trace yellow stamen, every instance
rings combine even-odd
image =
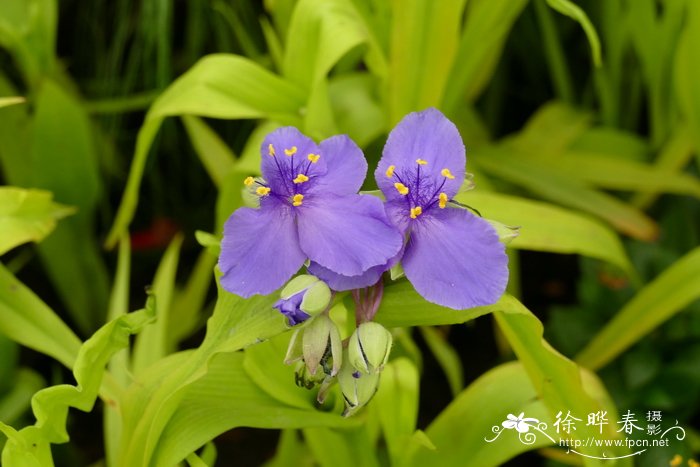
[[[284,151],[287,156],[293,156],[297,151],[297,147],[295,146],[291,146],[293,147],[289,149],[285,149]]]
[[[441,175],[449,179],[453,179],[456,178],[452,174],[450,170],[446,168],[445,168],[441,170]]]
[[[410,209],[410,217],[411,219],[415,219],[420,215],[422,214],[422,208],[419,206],[415,207]]]
[[[448,201],[448,196],[444,193],[440,193],[439,198],[439,206],[442,210],[443,209],[445,208]]]
[[[302,205],[302,201],[304,197],[305,196],[301,194],[297,194],[293,196],[293,206],[298,206]]]
[[[397,190],[400,194],[404,196],[408,194],[409,193],[409,189],[404,184],[397,182],[398,183],[394,183],[394,185]]]
[[[678,454],[676,454],[671,460],[669,463],[669,465],[673,467],[681,465],[683,458]]]
[[[387,169],[385,173],[385,175],[389,178],[393,177],[394,172],[395,168],[395,165],[390,165]]]
[[[320,155],[310,153],[307,157],[310,162],[311,160],[311,163],[317,163],[320,157]]]
[[[254,178],[250,176],[246,178],[243,183],[244,183],[245,186],[251,186],[254,182]]]
[[[416,163],[420,165],[427,165],[428,162],[425,160],[419,158],[419,159],[416,160]]]
[[[304,174],[298,174],[296,178],[294,180],[293,178],[293,183],[298,184],[300,184],[308,181],[309,179],[309,177]]]
[[[260,196],[264,196],[268,195],[271,190],[269,187],[259,187],[256,189],[256,193]]]
[[[269,144],[268,145],[268,152],[269,156],[275,157],[275,151],[274,147],[271,143]]]

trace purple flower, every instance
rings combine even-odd
[[[304,291],[301,291],[286,299],[279,299],[273,306],[273,308],[277,308],[280,313],[287,317],[289,326],[294,326],[310,318],[310,315],[301,310],[300,306],[304,295]]]
[[[465,178],[466,157],[463,142],[455,125],[436,109],[431,108],[424,111],[409,114],[391,131],[375,174],[376,181],[386,198],[386,211],[392,221],[408,238],[401,262],[406,276],[418,293],[430,302],[456,309],[461,309],[491,304],[497,301],[504,292],[508,279],[507,256],[495,230],[487,221],[462,208],[450,206],[450,201],[458,192]]]
[[[221,283],[225,290],[246,297],[256,294],[267,294],[282,286],[308,259],[337,274],[356,276],[375,266],[383,264],[400,251],[402,240],[401,235],[388,219],[381,201],[373,196],[356,194],[363,182],[368,167],[361,151],[347,136],[336,136],[325,140],[318,145],[291,126],[271,132],[263,141],[261,170],[264,181],[247,178],[245,182],[259,197],[260,209],[242,208],[235,211],[225,223],[219,265],[223,273]]]

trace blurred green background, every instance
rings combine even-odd
[[[467,0],[411,1],[179,0],[2,0],[0,7],[0,97],[23,96],[26,102],[0,107],[0,184],[51,191],[57,203],[77,208],[42,243],[15,248],[2,256],[3,263],[57,312],[83,340],[106,320],[116,261],[115,243],[128,226],[132,252],[130,309],[137,308],[165,250],[179,231],[183,236],[177,281],[185,289],[193,269],[210,270],[214,263],[201,257],[194,230],[219,232],[223,221],[240,202],[239,182],[257,168],[257,147],[263,134],[278,125],[295,124],[316,138],[346,132],[365,149],[372,174],[388,131],[407,112],[435,105],[458,125],[468,150],[468,172],[474,172],[477,190],[463,199],[488,217],[522,229],[513,246],[510,290],[544,322],[546,339],[563,354],[598,372],[619,408],[645,412],[654,408],[687,428],[700,428],[700,272],[696,249],[700,243],[700,3],[694,0]],[[58,363],[0,337],[0,421],[19,424],[28,419],[28,398],[39,388],[68,378]],[[465,385],[512,354],[502,335],[488,318],[437,331],[459,354]],[[424,427],[451,401],[451,388],[426,338],[415,334],[424,356],[419,427]],[[276,432],[236,429],[217,440],[221,465],[231,456],[243,465],[256,465],[273,457]],[[104,456],[99,444],[100,413],[74,415],[73,444],[56,448],[63,465],[86,465]],[[677,264],[675,281],[638,305],[630,301],[657,276]],[[198,344],[206,312],[179,331],[175,344],[185,348]],[[678,453],[696,459],[700,438],[692,430]],[[508,465],[548,465],[556,462],[531,452]],[[295,16],[314,21],[316,37],[297,35]],[[648,454],[637,465],[665,465],[669,453]],[[247,58],[244,65],[218,56],[200,63],[202,56],[222,53]],[[203,304],[214,297],[207,281],[196,288]],[[633,309],[601,335],[600,331],[627,307]]]

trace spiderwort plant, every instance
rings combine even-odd
[[[367,165],[361,150],[346,136],[335,136],[316,144],[293,127],[285,127],[270,133],[262,144],[261,179],[247,178],[245,184],[259,196],[259,209],[241,208],[235,211],[225,223],[219,266],[223,274],[221,281],[223,288],[242,297],[269,293],[280,287],[309,260],[335,273],[348,276],[357,276],[372,268],[386,263],[399,252],[402,242],[401,235],[387,218],[381,201],[373,196],[356,194],[365,179]]]

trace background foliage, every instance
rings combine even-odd
[[[699,449],[700,357],[700,205],[700,4],[691,0],[530,0],[422,0],[114,1],[5,0],[0,5],[0,249],[0,428],[7,437],[2,465],[215,465],[243,464],[296,465],[466,465],[540,465],[579,460],[540,443],[527,447],[513,439],[490,445],[482,440],[509,412],[551,420],[560,409],[580,412],[660,409],[689,429],[689,436],[671,450],[653,450],[635,460],[638,465],[666,465],[676,453],[690,459]],[[276,296],[243,300],[216,289],[214,269],[222,223],[242,202],[240,182],[258,171],[260,142],[267,131],[291,124],[317,139],[346,132],[363,148],[373,171],[388,131],[406,112],[436,106],[457,124],[468,148],[468,168],[479,187],[459,198],[489,218],[522,229],[509,246],[511,269],[509,293],[492,307],[455,311],[428,304],[404,281],[388,282],[377,321],[394,330],[396,344],[375,400],[355,419],[338,416],[339,396],[323,410],[314,405],[314,395],[293,385],[293,368],[281,365],[289,336],[283,319],[270,308]],[[335,320],[353,322],[350,302],[339,302],[333,311]],[[269,447],[278,432],[242,430],[235,427],[281,429],[276,450]],[[587,458],[586,465],[611,464]]]

